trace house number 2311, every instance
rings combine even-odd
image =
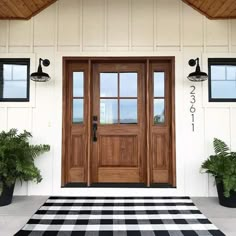
[[[192,85],[193,86],[190,86],[191,91],[190,92],[190,108],[191,120],[192,132],[196,131],[195,130],[195,114],[196,110],[195,106],[196,100],[196,92],[195,94],[196,87]]]

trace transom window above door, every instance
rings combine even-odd
[[[137,72],[102,72],[99,77],[100,81],[100,124],[137,124],[138,122],[138,76]]]

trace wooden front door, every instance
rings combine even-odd
[[[93,136],[91,163],[92,170],[91,183],[145,183],[146,172],[144,167],[146,166],[145,153],[145,98],[144,94],[145,90],[144,69],[145,67],[143,63],[97,63],[93,65],[93,105]]]
[[[63,101],[63,129],[62,158],[62,186],[92,186],[129,185],[154,186],[160,184],[175,186],[175,131],[174,108],[174,58],[64,58]]]

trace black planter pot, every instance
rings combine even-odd
[[[227,207],[234,208],[236,208],[236,193],[235,191],[231,191],[230,193],[230,197],[228,197],[228,198],[224,196],[224,191],[223,182],[221,182],[216,184],[217,188],[218,196],[220,205]]]
[[[14,188],[15,184],[11,185],[10,187],[4,184],[3,183],[3,187],[2,192],[0,196],[0,206],[2,206],[9,205],[12,201]]]

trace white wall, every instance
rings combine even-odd
[[[236,147],[236,107],[235,103],[207,103],[207,82],[195,84],[188,81],[185,77],[193,70],[188,65],[188,59],[199,57],[202,64],[202,68],[207,71],[207,57],[236,57],[236,20],[220,20],[210,21],[179,0],[60,0],[28,21],[0,21],[0,57],[31,57],[31,72],[35,71],[39,57],[50,59],[51,65],[45,69],[52,77],[51,81],[43,84],[31,82],[31,103],[0,103],[0,130],[14,127],[31,131],[34,137],[33,142],[38,143],[47,143],[51,145],[51,152],[39,157],[36,162],[43,175],[43,181],[37,185],[33,183],[24,183],[23,186],[17,185],[15,194],[21,195],[48,195],[52,194],[99,195],[119,194],[136,195],[169,195],[214,196],[215,192],[212,179],[200,173],[200,163],[212,153],[212,141],[214,136],[224,139],[235,151]],[[62,97],[62,56],[164,56],[176,56],[176,114],[177,174],[177,189],[121,189],[118,194],[116,189],[102,189],[85,188],[74,189],[60,189],[61,161]],[[191,132],[190,99],[190,88],[193,84],[197,87],[196,92],[196,127],[195,132]]]

